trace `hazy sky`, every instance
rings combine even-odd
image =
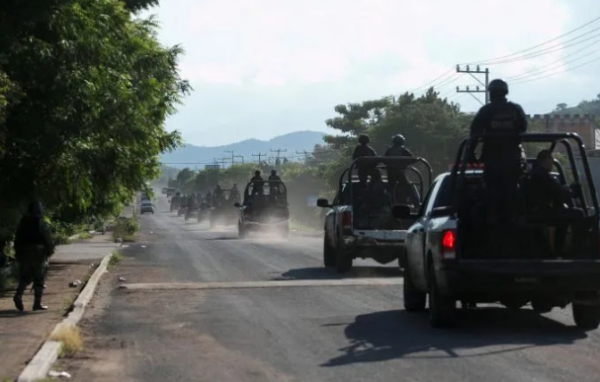
[[[331,132],[323,122],[334,115],[335,104],[365,100],[416,89],[447,73],[437,84],[442,94],[459,103],[468,112],[481,106],[469,94],[455,94],[455,86],[477,85],[476,80],[467,75],[459,76],[449,72],[456,64],[494,59],[532,47],[578,27],[600,16],[597,0],[429,0],[420,2],[400,0],[161,0],[161,6],[148,12],[158,16],[161,26],[160,38],[167,45],[181,44],[187,53],[181,62],[181,74],[190,81],[195,89],[167,124],[168,129],[181,131],[185,141],[197,145],[214,146],[250,138],[267,139],[297,130],[313,130]],[[600,90],[600,21],[555,42],[524,52],[530,57],[513,56],[488,66],[492,77],[503,77],[509,82],[511,99],[522,104],[528,113],[545,113],[559,103],[577,104],[582,99],[594,99]],[[570,43],[566,41],[588,32],[586,36]],[[534,55],[544,48],[547,54]],[[577,68],[597,58],[599,61]]]

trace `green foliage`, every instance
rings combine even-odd
[[[103,217],[114,215],[131,199],[134,193],[146,187],[146,181],[157,178],[160,171],[158,156],[161,152],[172,150],[180,143],[179,133],[164,131],[164,120],[175,111],[175,106],[191,88],[178,74],[177,61],[182,52],[181,47],[162,47],[156,38],[157,24],[152,18],[146,20],[134,19],[132,13],[155,5],[158,1],[146,0],[119,1],[115,0],[51,0],[31,6],[27,1],[7,0],[0,2],[0,180],[2,221],[0,228],[0,237],[10,237],[27,202],[36,196],[42,199],[60,238],[71,231],[62,224],[81,225],[92,215]]]
[[[600,115],[600,93],[595,99],[591,100],[587,100],[581,101],[578,105],[573,107],[569,107],[566,103],[561,103],[557,105],[554,111],[555,114],[580,114],[578,115],[590,114],[598,116]]]
[[[134,234],[138,231],[140,227],[137,218],[120,217],[117,221],[113,229],[113,237],[115,240],[119,238],[126,242],[130,241],[134,241]]]

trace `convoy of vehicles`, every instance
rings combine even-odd
[[[410,209],[416,212],[421,204],[421,199],[432,180],[432,168],[425,159],[413,157],[363,157],[355,160],[340,177],[337,195],[331,203],[326,199],[318,199],[317,206],[331,209],[325,217],[323,251],[324,267],[335,267],[340,274],[352,268],[353,260],[357,258],[372,259],[381,264],[387,264],[393,261],[399,261],[399,266],[404,267],[405,251],[405,241],[408,229],[415,220],[409,216],[395,220],[391,213],[392,206],[396,204],[410,205]],[[381,174],[382,186],[376,195],[371,193],[369,187],[362,186],[356,174],[359,168],[369,168]],[[427,179],[423,175],[423,169],[427,174]],[[391,178],[396,181],[387,182]]]
[[[394,206],[394,216],[401,219],[416,219],[407,234],[407,264],[404,276],[404,306],[407,311],[425,311],[428,295],[430,324],[435,327],[452,327],[457,319],[457,301],[468,307],[480,302],[489,303],[497,302],[516,310],[529,303],[538,313],[546,313],[555,307],[564,308],[571,303],[575,325],[586,330],[598,328],[600,321],[600,244],[599,225],[600,211],[582,140],[575,134],[524,134],[523,142],[544,142],[553,150],[558,143],[564,145],[574,183],[582,186],[585,190],[572,199],[572,204],[582,209],[586,216],[573,227],[581,227],[583,239],[568,246],[560,258],[551,251],[551,228],[558,223],[552,216],[541,217],[532,215],[523,196],[516,227],[487,225],[481,211],[483,194],[482,169],[471,169],[467,167],[469,140],[465,140],[460,147],[452,171],[438,176],[429,191],[419,211],[415,214],[406,206]],[[563,185],[567,185],[566,172],[557,160],[554,175]],[[583,175],[576,165],[572,143],[581,159]]]
[[[274,230],[284,237],[289,234],[289,209],[287,199],[287,190],[285,184],[281,181],[267,181],[260,183],[251,181],[247,185],[244,191],[242,203],[236,202],[233,206],[239,209],[238,228],[238,234],[240,238],[245,238],[251,232],[255,232],[265,230]]]
[[[425,159],[411,157],[365,157],[355,160],[341,176],[335,200],[318,199],[317,206],[329,209],[325,217],[323,244],[323,260],[325,267],[334,268],[342,274],[352,268],[354,258],[370,258],[381,264],[397,261],[404,272],[403,300],[405,309],[410,312],[428,311],[430,326],[450,328],[457,323],[457,302],[465,308],[474,308],[479,303],[499,303],[511,309],[520,309],[529,303],[537,313],[546,313],[557,307],[571,307],[575,323],[580,329],[591,330],[600,327],[600,208],[582,140],[577,134],[568,133],[522,134],[523,143],[545,145],[553,152],[558,145],[565,148],[567,164],[556,161],[553,176],[564,186],[577,186],[580,190],[568,204],[584,211],[581,221],[571,222],[570,236],[576,228],[579,235],[558,255],[553,251],[551,241],[556,227],[564,223],[551,216],[532,215],[525,195],[520,195],[519,211],[513,226],[492,225],[485,219],[486,191],[483,181],[484,168],[469,165],[475,140],[482,140],[481,136],[467,139],[461,143],[451,170],[440,175],[432,181],[432,168]],[[229,190],[224,190],[225,197],[211,208],[200,208],[198,219],[209,218],[211,227],[218,223],[237,224],[239,237],[244,238],[251,232],[273,227],[286,236],[289,231],[289,212],[286,187],[283,183],[266,181],[261,184],[248,182],[241,203],[228,200]],[[361,185],[357,170],[366,168],[371,180]],[[522,183],[519,193],[525,194],[528,184]],[[526,158],[530,166],[533,158]]]

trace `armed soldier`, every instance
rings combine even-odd
[[[42,205],[38,202],[32,202],[29,206],[27,212],[22,218],[16,231],[14,244],[15,252],[15,258],[19,267],[19,282],[13,299],[15,306],[19,311],[23,311],[24,307],[22,299],[23,294],[28,285],[33,282],[34,298],[33,311],[47,310],[47,306],[42,305],[42,300],[44,288],[44,282],[48,259],[53,255],[55,247],[52,238],[50,229],[43,219],[42,214]]]
[[[414,205],[418,205],[419,199],[418,193],[416,191],[408,181],[404,172],[406,166],[398,166],[390,163],[387,167],[388,186],[390,193],[393,197],[395,202],[402,203],[402,204],[406,203]],[[397,134],[392,137],[392,143],[383,156],[390,157],[414,157],[414,155],[405,145],[405,139],[403,135]]]
[[[471,136],[483,134],[489,134],[483,141],[482,154],[480,160],[484,165],[484,180],[486,184],[492,214],[497,222],[504,222],[513,218],[516,205],[515,197],[518,190],[518,181],[521,171],[521,146],[520,134],[526,132],[528,124],[523,108],[518,104],[508,101],[506,97],[509,93],[507,83],[500,79],[496,79],[490,82],[488,89],[491,103],[482,106],[472,121],[470,132]],[[470,147],[470,152],[474,152],[474,147]]]
[[[377,152],[369,145],[370,140],[367,134],[361,134],[358,138],[359,143],[356,147],[354,151],[352,159],[355,160],[361,157],[373,157],[377,156]],[[367,164],[362,163],[356,166],[357,168],[358,176],[361,187],[365,187],[367,183],[367,178],[372,173],[375,168],[375,165]]]

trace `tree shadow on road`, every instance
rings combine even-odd
[[[450,330],[434,329],[429,326],[427,313],[409,313],[403,310],[386,311],[367,314],[357,316],[354,322],[346,327],[345,334],[350,343],[347,347],[339,349],[343,354],[329,360],[320,366],[331,367],[359,363],[379,362],[403,357],[428,359],[466,357],[481,357],[501,353],[517,351],[533,347],[560,344],[570,344],[580,339],[586,338],[588,335],[574,327],[570,327],[526,309],[517,311],[499,308],[460,310],[460,327]],[[446,354],[418,354],[437,350]],[[485,347],[505,346],[500,350]],[[461,349],[466,354],[458,354]]]
[[[383,278],[402,277],[403,273],[401,269],[394,267],[372,266],[354,266],[350,272],[342,274],[337,273],[335,270],[322,267],[302,268],[292,269],[283,273],[277,280],[317,280],[340,279],[363,278]]]

